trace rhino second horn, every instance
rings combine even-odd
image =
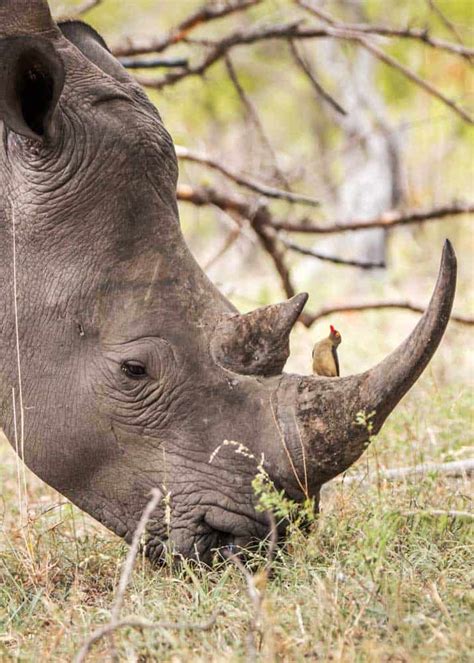
[[[40,33],[44,33],[55,29],[55,24],[53,20],[46,0],[0,0],[0,37],[10,37],[21,35]]]
[[[306,303],[308,296],[305,292],[295,296],[286,302],[260,308],[243,315],[237,314],[227,318],[218,325],[211,344],[211,351],[216,362],[225,368],[236,373],[247,375],[273,376],[281,373],[289,355],[289,336]]]

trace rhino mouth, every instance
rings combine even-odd
[[[198,562],[211,567],[214,559],[222,559],[232,554],[242,555],[255,550],[271,537],[272,531],[271,521],[265,513],[252,515],[224,511],[219,508],[211,508],[207,514],[199,518],[192,526],[180,526],[176,524],[166,530],[163,529],[163,520],[151,521],[147,527],[144,545],[144,552],[151,562],[156,565],[162,565],[168,561],[177,563],[184,558]],[[287,526],[281,522],[278,526],[278,538],[283,538]]]

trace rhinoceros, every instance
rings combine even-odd
[[[0,425],[31,471],[119,536],[130,541],[153,487],[159,487],[166,497],[147,525],[146,551],[151,560],[160,560],[166,550],[206,562],[218,546],[247,546],[268,536],[268,517],[257,508],[252,482],[260,465],[278,490],[297,502],[312,497],[317,505],[321,486],[356,462],[396,404],[419,377],[441,340],[449,318],[455,290],[456,259],[449,241],[444,247],[438,280],[429,306],[408,339],[377,366],[361,374],[338,378],[284,374],[283,369],[289,353],[289,336],[305,305],[306,294],[241,315],[207,278],[188,249],[181,232],[176,199],[177,165],[173,144],[154,106],[92,28],[77,21],[56,25],[45,0],[0,0]],[[371,426],[361,425],[361,412],[370,417]]]

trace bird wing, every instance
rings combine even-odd
[[[336,347],[332,346],[331,351],[332,349],[332,355],[335,363],[336,371],[336,376],[339,377],[340,375],[340,371],[338,357]]]

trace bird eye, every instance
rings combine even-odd
[[[146,368],[143,364],[137,361],[127,361],[121,364],[121,371],[128,377],[134,379],[138,379],[147,376]]]

